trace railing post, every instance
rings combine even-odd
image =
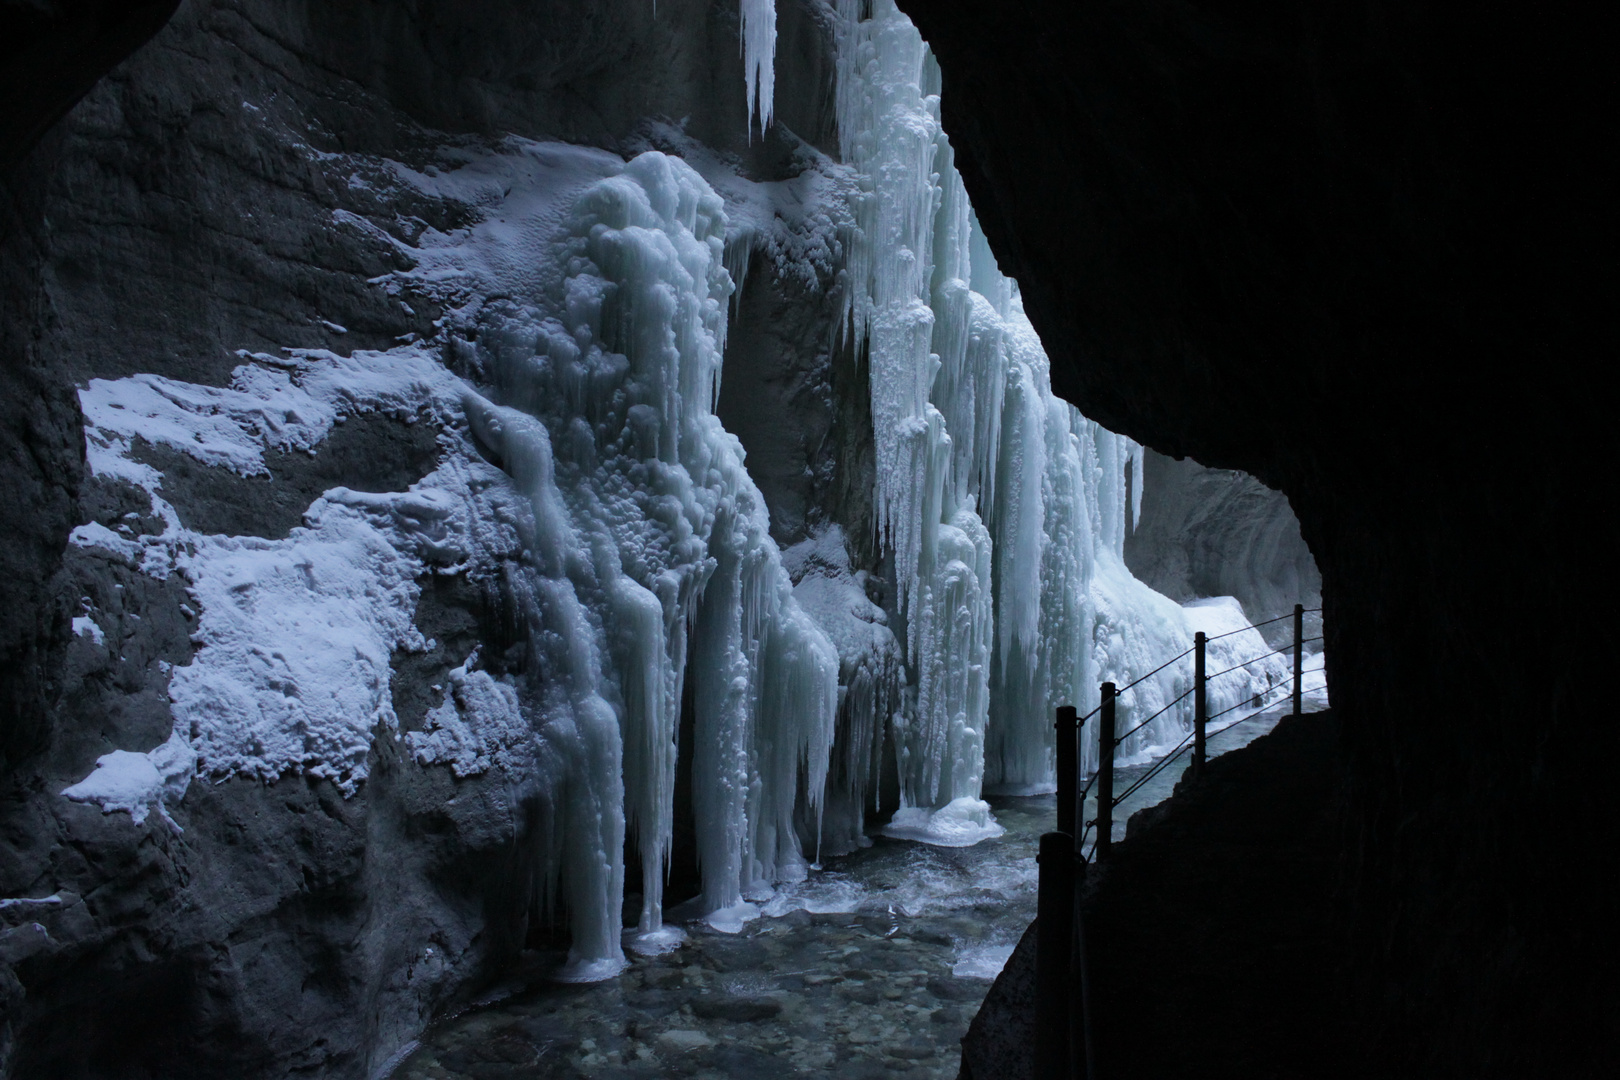
[[[1073,929],[1074,943],[1070,982],[1071,992],[1070,1053],[1072,1080],[1090,1080],[1095,1076],[1094,1045],[1091,1018],[1092,1004],[1082,899],[1088,868],[1087,862],[1076,849],[1074,853],[1074,884]]]
[[[1075,839],[1071,833],[1051,832],[1042,835],[1039,842],[1036,938],[1035,1077],[1068,1079],[1071,1067],[1071,968],[1074,958],[1073,942]]]
[[[1294,640],[1293,686],[1293,713],[1297,716],[1302,713],[1302,681],[1303,605],[1295,603],[1293,620]]]
[[[1099,770],[1097,778],[1097,837],[1094,848],[1098,862],[1106,857],[1111,847],[1111,839],[1116,719],[1116,691],[1114,682],[1101,683],[1101,706],[1099,716]]]
[[[1059,706],[1056,711],[1056,828],[1058,832],[1078,836],[1076,803],[1078,760],[1078,730],[1077,709],[1072,706]]]
[[[1195,731],[1192,774],[1195,779],[1202,775],[1206,759],[1207,698],[1206,693],[1206,659],[1207,635],[1199,630],[1195,635],[1195,676],[1194,699],[1195,715],[1194,719]]]

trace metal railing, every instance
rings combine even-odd
[[[1303,714],[1303,646],[1321,637],[1304,638],[1303,617],[1309,610],[1296,603],[1293,613],[1212,636],[1197,631],[1193,646],[1121,688],[1110,682],[1101,683],[1101,703],[1083,718],[1072,705],[1056,709],[1057,829],[1040,837],[1036,940],[1036,1009],[1035,1076],[1095,1079],[1089,984],[1079,896],[1089,865],[1083,844],[1094,825],[1098,829],[1092,853],[1099,864],[1111,851],[1114,810],[1191,748],[1193,757],[1188,774],[1196,781],[1205,771],[1210,722],[1249,704],[1256,711],[1213,732],[1216,736],[1266,711],[1259,698],[1239,702],[1212,715],[1208,713],[1208,683],[1274,655],[1293,652],[1291,699],[1293,716]],[[1190,696],[1194,697],[1194,724],[1184,738],[1118,795],[1114,793],[1115,754],[1126,739]],[[1191,654],[1195,657],[1193,686],[1123,734],[1116,734],[1117,703],[1119,695]],[[1272,650],[1210,675],[1205,672],[1208,642],[1291,618],[1293,622],[1293,642],[1286,648]],[[1098,768],[1083,787],[1078,786],[1080,731],[1093,716],[1099,717]],[[1094,783],[1096,787],[1097,817],[1083,823],[1085,802]],[[1074,1024],[1072,990],[1080,989],[1080,1025]]]

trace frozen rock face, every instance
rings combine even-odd
[[[370,1075],[435,1012],[522,946],[560,848],[533,840],[563,825],[536,787],[514,787],[502,765],[534,750],[534,732],[513,707],[527,668],[522,497],[468,425],[458,377],[479,354],[443,351],[446,317],[460,314],[456,272],[410,280],[432,241],[520,211],[533,226],[555,229],[577,196],[657,139],[704,140],[737,156],[725,169],[764,179],[792,179],[831,135],[831,111],[817,94],[780,94],[773,128],[748,140],[736,3],[626,3],[435,5],[404,11],[367,4],[188,3],[147,47],[96,88],[8,178],[3,241],[6,377],[29,408],[6,413],[8,532],[5,595],[4,839],[0,841],[0,1066],[12,1075]],[[832,57],[815,5],[780,6],[778,85],[819,84]],[[616,147],[572,174],[486,133],[510,131]],[[501,199],[560,173],[572,178],[537,204],[503,208]],[[617,949],[616,904],[600,904],[593,962]],[[762,509],[736,526],[765,537]],[[686,122],[662,136],[647,116]],[[796,850],[778,827],[769,852]],[[766,566],[741,539],[738,562]],[[386,366],[388,390],[362,373]]]
[[[1238,599],[1249,618],[1256,624],[1290,614],[1297,602],[1312,610],[1321,607],[1321,577],[1285,495],[1236,470],[1208,469],[1189,459],[1176,460],[1148,449],[1145,456],[1140,520],[1124,541],[1124,557],[1133,574],[1159,592],[1181,602],[1228,595]],[[1278,648],[1293,640],[1292,622],[1286,620],[1260,627],[1267,640]],[[1320,613],[1307,613],[1305,637],[1314,639],[1322,634]]]
[[[1142,449],[1054,398],[1044,348],[976,225],[939,118],[938,67],[894,3],[621,3],[187,4],[158,37],[79,105],[20,172],[4,252],[8,338],[36,409],[6,435],[25,516],[6,616],[16,718],[6,723],[0,878],[6,1020],[0,1056],[14,1074],[375,1075],[421,1026],[521,948],[567,927],[566,980],[611,977],[630,948],[669,948],[664,902],[694,896],[697,914],[732,930],[822,851],[848,850],[878,806],[895,834],[960,845],[998,834],[981,790],[1050,786],[1052,706],[1093,702],[1099,680],[1133,681],[1188,644],[1188,614],[1130,576],[1122,548],[1141,490]],[[1170,665],[1125,695],[1126,718],[1174,700],[1188,673]],[[1173,711],[1132,737],[1129,755],[1181,734]]]

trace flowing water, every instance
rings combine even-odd
[[[684,945],[659,956],[636,956],[618,978],[593,984],[557,984],[561,955],[526,954],[526,966],[484,1003],[436,1025],[392,1075],[395,1080],[480,1080],[691,1076],[721,1080],[880,1076],[951,1080],[959,1074],[958,1044],[994,979],[1035,914],[1037,837],[1054,826],[1055,798],[1044,796],[989,799],[1005,834],[970,847],[946,848],[874,835],[872,846],[832,860],[802,883],[786,886],[740,933],[721,933],[698,921],[681,923],[687,935]],[[1121,804],[1114,835],[1122,839],[1128,814],[1166,799],[1184,768],[1185,755]],[[1284,709],[1279,707],[1210,736],[1211,756],[1237,748],[1272,729]],[[1118,769],[1115,790],[1124,791],[1149,765]]]

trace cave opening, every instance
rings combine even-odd
[[[1616,1035],[1607,890],[1620,846],[1603,776],[1615,741],[1593,688],[1611,640],[1590,598],[1604,566],[1607,401],[1593,391],[1614,185],[1589,157],[1605,66],[1584,15],[1483,8],[1463,33],[1431,12],[1336,1],[1312,18],[1197,0],[1174,8],[1033,2],[995,13],[951,0],[559,0],[537,21],[523,4],[426,1],[408,15],[359,0],[288,12],[265,0],[104,4],[0,5],[0,264],[0,799],[0,1078],[51,1068],[119,1080],[160,1059],[178,1075],[472,1077],[505,1071],[956,1074],[988,1080],[1029,1057],[1033,842],[1053,819],[1054,709],[1100,710],[1102,683],[1126,686],[1117,749],[1083,727],[1081,777],[1112,760],[1131,798],[1114,809],[1118,844],[1080,902],[1097,929],[1101,1071],[1448,1076],[1593,1075]],[[1281,650],[1303,605],[1312,701],[1333,711],[1284,719],[1288,658],[1230,665],[1214,760],[1196,784],[1153,769],[1189,737],[1186,664],[1156,667],[1200,634]]]

